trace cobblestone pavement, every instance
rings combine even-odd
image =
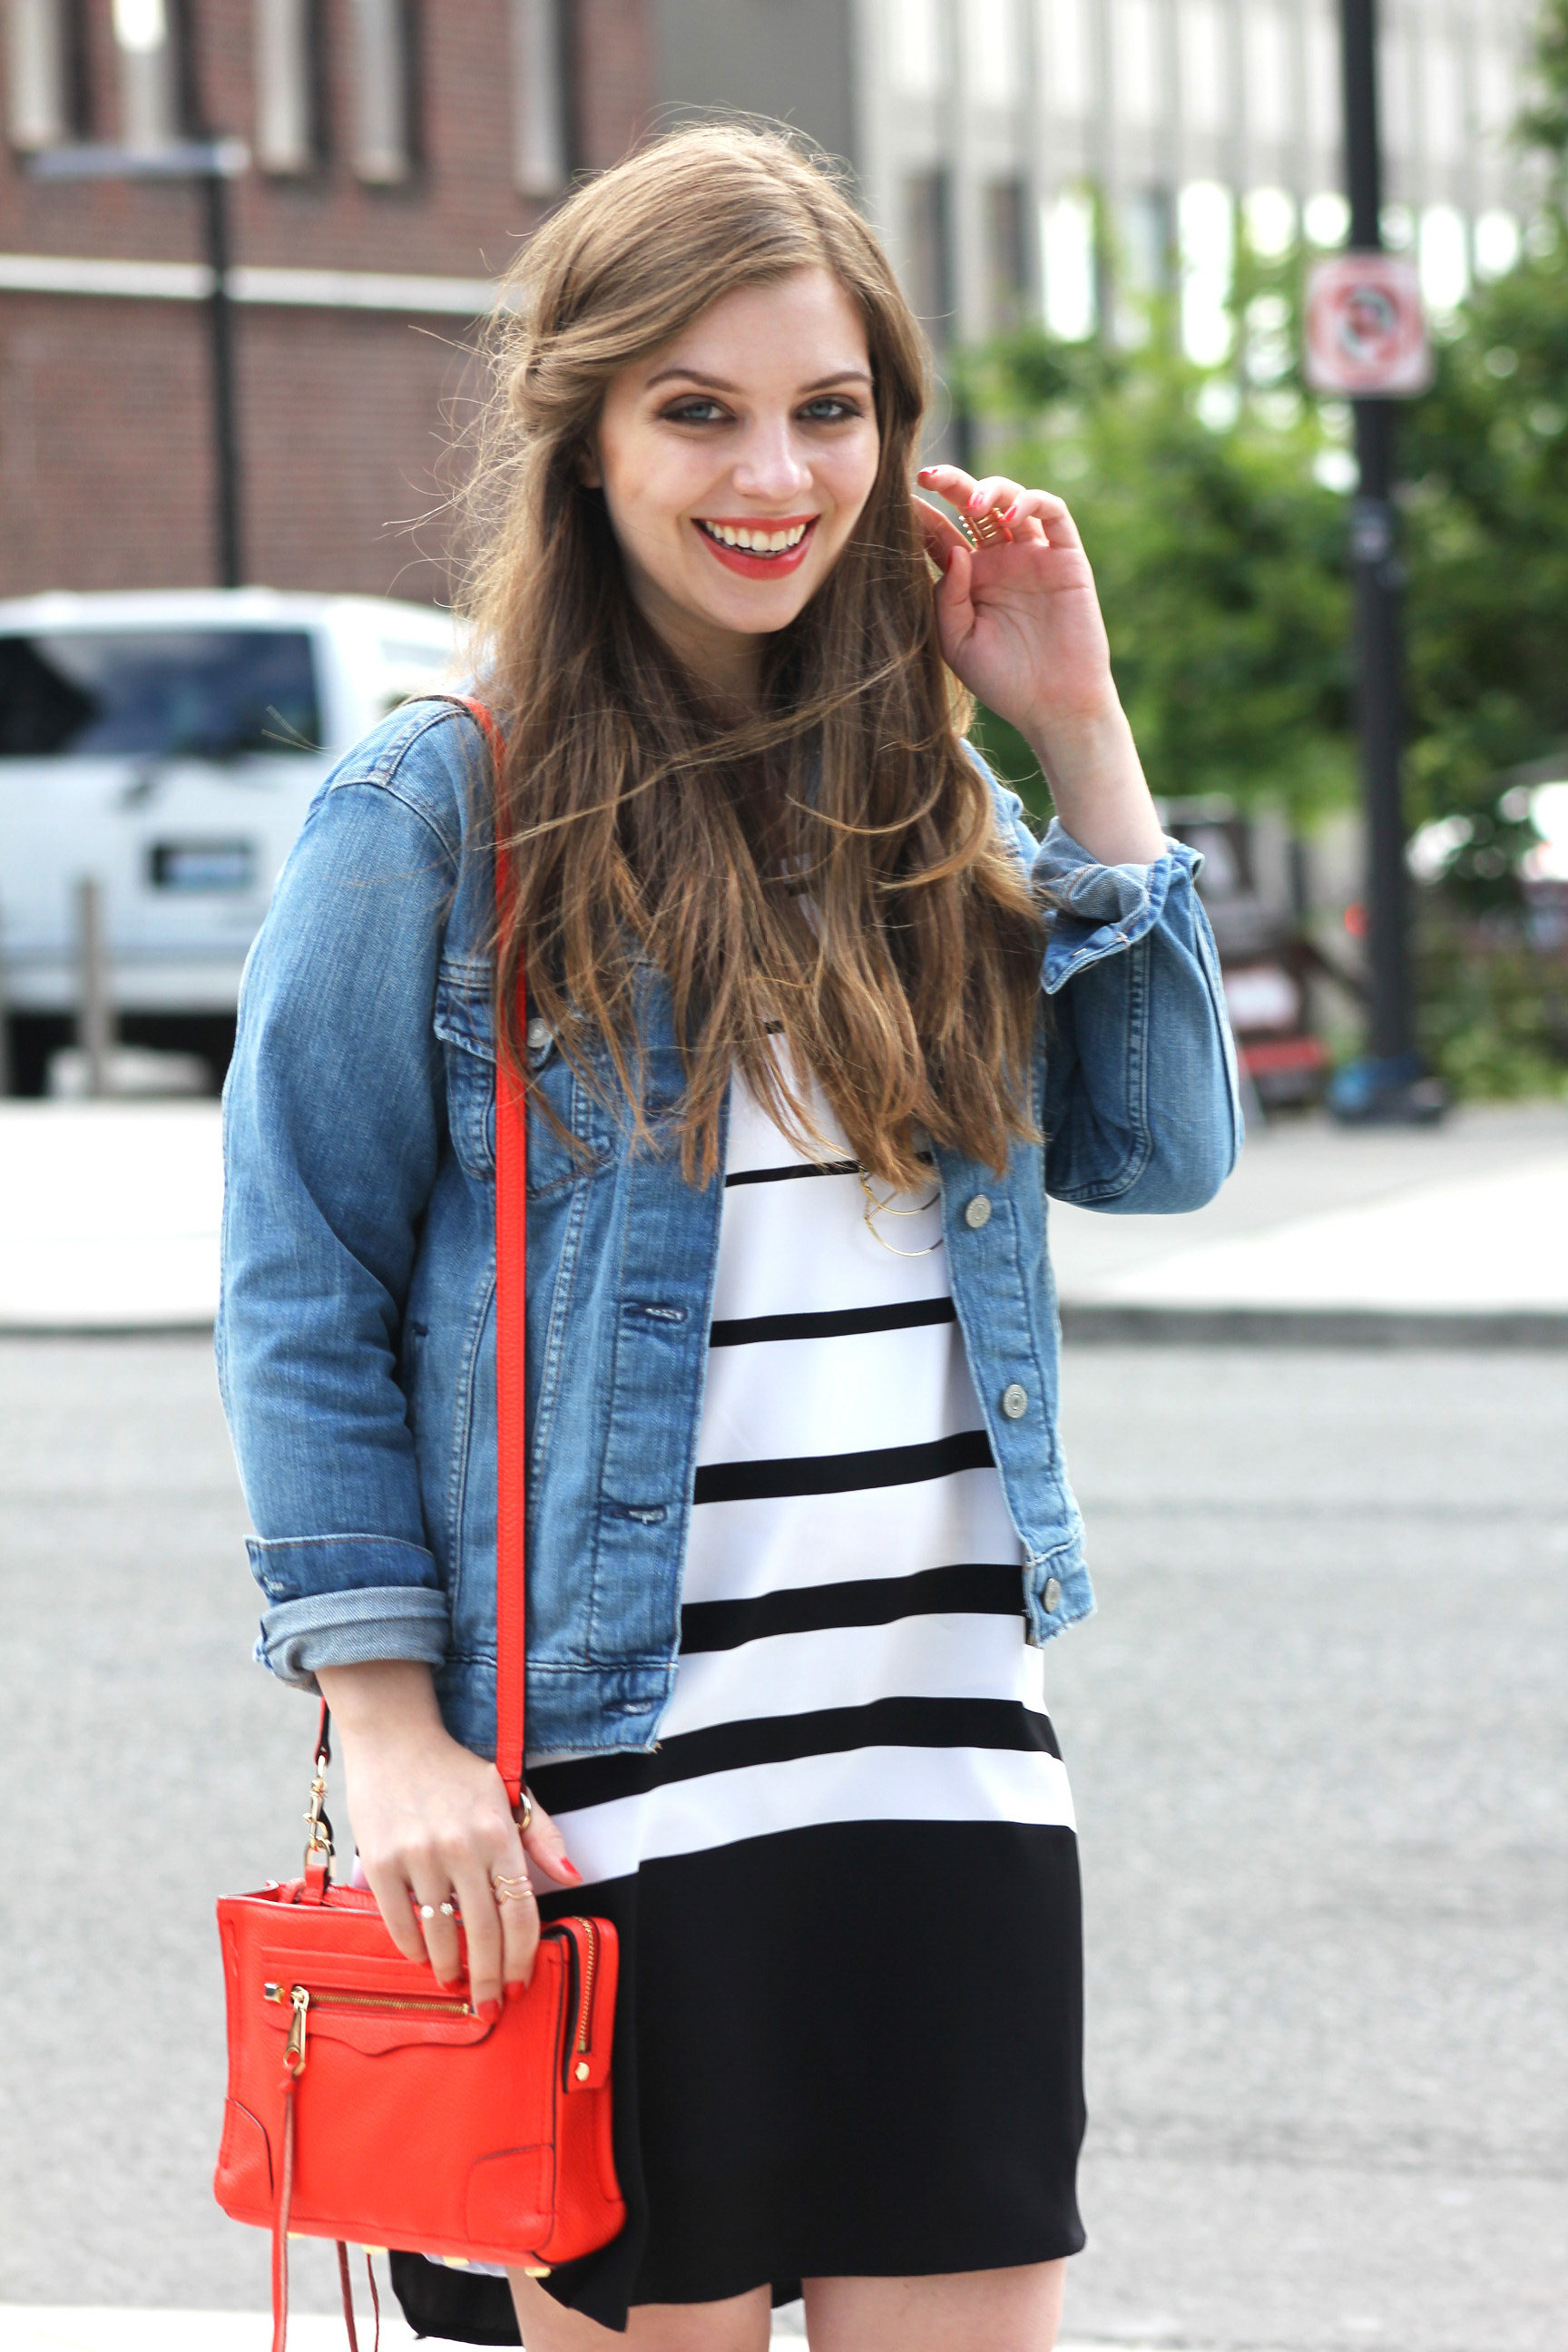
[[[1098,1349],[1068,1351],[1068,1433],[1100,1588],[1101,1614],[1051,1650],[1048,1684],[1080,1811],[1089,1914],[1091,2132],[1083,2183],[1091,2248],[1075,2266],[1067,2332],[1076,2343],[1205,2347],[1241,2352],[1561,2352],[1568,2283],[1563,1657],[1568,1616],[1568,1365],[1562,1357]],[[256,1612],[240,1548],[245,1525],[203,1339],[0,1340],[0,1715],[8,1770],[0,1990],[0,2304],[261,2310],[267,2300],[265,2242],[219,2215],[207,2189],[222,2094],[222,2023],[210,1911],[215,1894],[293,1867],[311,1715],[247,1662]],[[331,2284],[318,2248],[298,2248],[300,2308],[329,2310]]]

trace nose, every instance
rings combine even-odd
[[[792,418],[758,421],[733,467],[734,484],[739,496],[775,506],[784,506],[809,488],[813,475],[797,438]]]

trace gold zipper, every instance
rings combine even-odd
[[[303,2042],[302,2017],[305,2007],[329,2008],[333,2007],[374,2011],[467,2016],[475,2014],[469,2003],[460,1997],[404,1997],[348,1990],[310,1990],[302,1985],[288,1986],[270,1981],[263,1986],[264,1998],[279,2004],[293,2000]]]
[[[574,2071],[577,2080],[586,2080],[592,2070],[584,2053],[588,2051],[592,1998],[597,1955],[597,1931],[590,1919],[583,1918],[580,1923],[585,1934],[587,1951],[583,1964],[575,2046],[579,2060]]]

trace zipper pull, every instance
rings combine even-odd
[[[289,1996],[294,2012],[285,2046],[284,2060],[286,2070],[297,2079],[303,2073],[306,2062],[306,2022],[310,1996],[308,1988],[301,1984],[297,1984],[291,1988]]]

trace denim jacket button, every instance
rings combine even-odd
[[[1029,1402],[1027,1392],[1020,1383],[1013,1382],[1004,1391],[1001,1401],[1002,1410],[1007,1418],[1015,1421],[1022,1418],[1027,1411]]]
[[[987,1196],[982,1194],[974,1196],[968,1203],[963,1213],[965,1223],[972,1231],[979,1231],[988,1223],[992,1213],[992,1203]]]
[[[1043,1589],[1042,1599],[1047,1614],[1055,1614],[1060,1605],[1062,1589],[1058,1579],[1053,1576],[1047,1579]]]
[[[529,1020],[526,1033],[528,1047],[536,1052],[544,1049],[551,1042],[551,1032],[547,1021],[542,1016],[536,1014]]]

